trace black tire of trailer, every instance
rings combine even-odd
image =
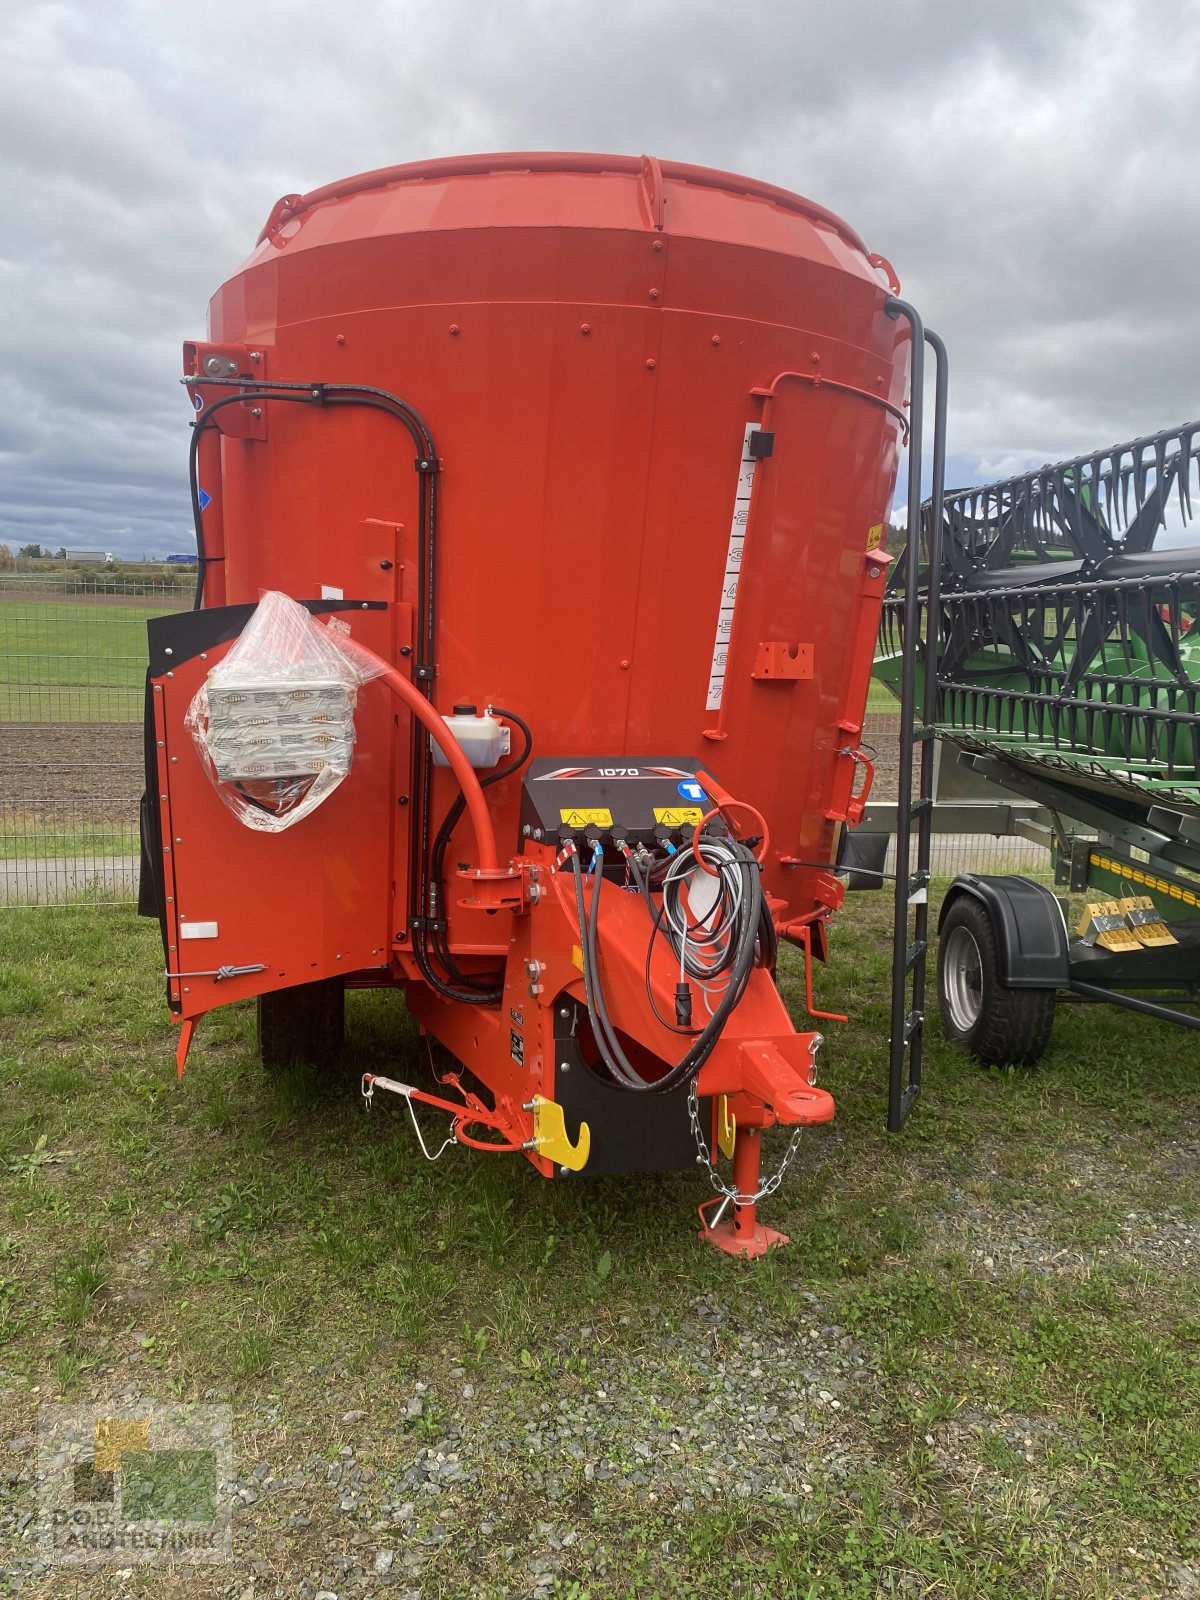
[[[259,1054],[264,1069],[273,1073],[297,1065],[306,1065],[323,1070],[331,1070],[339,1058],[344,1043],[345,1021],[345,995],[343,978],[335,977],[263,994],[257,999],[257,1029]]]
[[[1050,1041],[1057,996],[1053,988],[1013,988],[1005,983],[999,934],[987,905],[968,895],[960,895],[948,908],[939,927],[937,968],[939,1005],[943,1029],[949,1039],[966,1047],[977,1061],[987,1066],[1033,1066],[1041,1059]]]

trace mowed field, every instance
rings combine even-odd
[[[187,603],[185,591],[170,589],[157,596],[55,594],[0,587],[0,860],[74,858],[82,861],[127,856],[136,849],[136,798],[141,788],[141,750],[147,618]]]
[[[0,722],[106,724],[141,721],[146,656],[145,621],[166,611],[186,608],[188,601],[182,591],[157,602],[140,597],[14,596],[0,589]],[[895,709],[895,699],[880,685],[871,685],[869,708],[884,712]]]
[[[142,733],[147,619],[190,605],[190,586],[169,587],[160,596],[55,594],[49,591],[12,590],[0,585],[0,860],[127,857],[136,851],[136,799],[141,790]],[[894,794],[894,700],[881,686],[871,687],[872,730],[880,764],[876,797]]]
[[[697,1243],[695,1205],[710,1192],[700,1173],[544,1182],[521,1160],[451,1150],[427,1164],[398,1101],[363,1111],[357,1080],[367,1069],[427,1082],[421,1045],[396,995],[351,994],[347,1055],[330,1074],[263,1075],[255,1057],[252,1006],[220,1010],[203,1023],[182,1084],[176,1081],[156,928],[118,907],[0,914],[0,1414],[6,1488],[0,1516],[0,1590],[35,1597],[423,1596],[582,1600],[638,1595],[876,1600],[876,1596],[1185,1600],[1200,1575],[1200,1067],[1194,1035],[1111,1011],[1062,1007],[1049,1056],[1035,1071],[985,1072],[931,1031],[924,1095],[902,1137],[883,1132],[889,908],[884,896],[859,895],[835,926],[832,964],[817,976],[817,1004],[851,1014],[849,1026],[827,1023],[820,1078],[838,1098],[838,1121],[803,1138],[797,1163],[763,1213],[793,1244],[762,1263],[734,1263]],[[46,1570],[37,1551],[34,1441],[41,1402],[113,1403],[124,1395],[232,1405],[238,1482],[232,1565],[195,1576],[182,1565],[103,1573]],[[802,967],[788,951],[781,982],[798,1024],[804,1025]],[[427,1114],[426,1135],[436,1150],[445,1122]]]
[[[173,594],[162,600],[144,597],[13,594],[0,589],[0,723],[77,724],[140,722],[146,659],[146,619],[180,607],[183,597]]]

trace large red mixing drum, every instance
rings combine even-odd
[[[896,313],[894,274],[840,219],[801,197],[745,178],[646,158],[517,154],[451,159],[377,171],[277,203],[250,258],[212,298],[208,340],[185,346],[185,374],[197,414],[192,463],[203,608],[153,624],[146,832],[168,960],[170,1007],[186,1028],[213,1005],[258,994],[264,1056],[337,1047],[343,985],[403,984],[411,1012],[474,1076],[451,1106],[460,1139],[524,1150],[544,1174],[681,1166],[704,1150],[730,1213],[705,1235],[750,1254],[773,1238],[755,1219],[759,1130],[829,1120],[833,1102],[815,1083],[817,1033],[795,1033],[773,985],[776,937],[824,957],[826,921],[842,899],[834,868],[840,830],[860,816],[871,767],[859,743],[887,560],[881,540],[906,427],[911,323]],[[292,826],[287,813],[309,769],[279,779],[293,733],[263,699],[267,765],[222,778],[202,756],[187,712],[266,591],[286,594],[378,659],[357,694],[348,775]],[[719,1177],[717,1134],[734,1153],[733,1183]]]

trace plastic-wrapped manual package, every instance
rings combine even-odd
[[[386,664],[351,641],[347,625],[334,618],[319,623],[304,607],[279,591],[266,592],[239,638],[194,696],[185,719],[201,758],[222,800],[246,827],[265,832],[282,832],[313,812],[349,774],[355,740],[354,713],[358,686],[386,669]]]

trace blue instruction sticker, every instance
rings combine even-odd
[[[706,798],[705,791],[699,783],[693,780],[680,781],[677,787],[678,793],[686,799],[695,802],[703,802]]]
[[[198,489],[198,502],[202,513],[212,501],[212,497],[202,487]]]

